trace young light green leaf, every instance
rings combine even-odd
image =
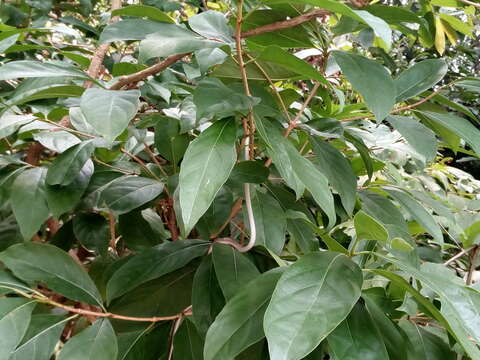
[[[101,305],[102,301],[99,293],[94,283],[85,271],[65,252],[54,246],[46,244],[31,242],[19,244],[11,246],[0,254],[0,260],[19,278],[30,283],[42,283],[48,286],[52,290],[70,299],[89,303],[90,304]]]
[[[354,224],[356,233],[358,239],[367,240],[376,240],[381,242],[386,243],[389,237],[387,229],[380,223],[375,220],[375,219],[364,212],[360,211],[355,214],[354,220]]]
[[[183,267],[195,258],[201,256],[206,253],[210,242],[201,240],[179,240],[174,242],[166,242],[152,248],[147,249],[132,257],[115,272],[107,283],[107,299],[110,301],[124,294],[138,286],[144,283],[162,276]]]
[[[70,339],[62,349],[58,358],[60,360],[109,360],[116,359],[118,353],[117,338],[113,329],[108,319],[99,319],[93,324]]]
[[[259,341],[264,337],[263,322],[264,314],[278,280],[285,269],[283,268],[275,268],[257,277],[242,288],[227,304],[216,318],[214,322],[209,329],[205,341],[204,360],[229,360],[234,358],[244,350]]]
[[[89,88],[83,94],[80,101],[80,107],[84,115],[86,120],[98,133],[102,135],[108,140],[112,141],[126,129],[130,121],[136,115],[139,105],[140,92],[138,90],[118,91],[106,90],[98,88]]]
[[[87,140],[71,147],[57,157],[49,167],[46,179],[47,184],[52,185],[58,185],[67,186],[74,182],[90,158],[95,149],[96,145],[95,140]]]
[[[472,148],[477,154],[480,154],[480,131],[470,122],[466,119],[459,117],[450,113],[440,113],[428,111],[422,111],[421,114],[425,116],[430,120],[439,125],[447,129],[465,140]]]
[[[116,214],[122,214],[127,213],[154,199],[162,193],[164,187],[162,183],[156,180],[132,175],[126,175],[111,181],[101,192],[99,201],[99,205],[101,206],[105,205]]]
[[[328,343],[332,350],[335,360],[353,360],[357,359],[384,360],[389,358],[384,342],[372,318],[365,308],[361,303],[357,303],[348,316],[327,338]]]
[[[343,206],[350,216],[353,212],[356,200],[357,180],[350,163],[337,149],[328,143],[323,141],[316,137],[312,137],[309,139],[318,162],[318,168],[324,173],[332,187],[337,190],[341,198]]]
[[[28,328],[30,321],[32,312],[37,302],[28,299],[20,298],[4,298],[0,300],[0,352],[0,360],[9,360],[17,345],[21,342]]]
[[[303,358],[318,346],[318,344],[346,318],[359,298],[363,280],[360,268],[347,257],[341,254],[332,252],[322,252],[305,255],[287,269],[278,282],[269,305],[266,311],[264,321],[264,329],[268,342],[271,359],[282,360],[298,360]]]
[[[235,139],[236,141],[236,128],[234,120],[225,120],[223,121],[218,121],[206,130],[196,139],[190,144],[185,154],[179,176],[179,202],[181,209],[181,215],[184,226],[183,233],[188,234],[200,218],[207,210],[214,199],[217,193],[228,178],[236,160]]]
[[[67,318],[63,316],[46,314],[38,314],[32,316],[29,328],[22,342],[12,354],[9,360],[38,360],[49,359],[52,355],[58,342],[63,329],[68,321],[73,317]]]
[[[413,250],[415,248],[404,239],[400,237],[393,237],[395,238],[391,239],[390,244],[393,249],[397,249],[397,250],[409,252]]]
[[[228,245],[216,243],[218,244],[214,244],[212,253],[214,266],[217,278],[224,295],[227,300],[231,299],[234,295],[238,293],[241,288],[250,281],[256,278],[259,274],[259,272],[254,264],[243,254]]]
[[[437,152],[437,141],[434,132],[420,122],[412,118],[403,116],[389,115],[386,120],[401,134],[418,154],[428,163],[434,160]]]
[[[45,180],[47,172],[45,168],[38,167],[25,170],[16,177],[12,185],[10,198],[14,215],[20,228],[21,233],[25,240],[30,240],[33,235],[37,232],[48,217],[50,212],[47,203],[47,197],[45,191]]]
[[[446,62],[442,59],[428,59],[417,63],[400,74],[394,81],[397,93],[396,102],[401,102],[417,95],[429,89],[440,81],[445,75],[448,69]]]
[[[392,109],[395,103],[396,95],[395,85],[390,75],[384,67],[377,62],[355,54],[337,51],[331,52],[334,59],[340,67],[343,73],[350,82],[353,88],[359,92],[363,96],[368,107],[374,114],[378,122],[384,119]]]

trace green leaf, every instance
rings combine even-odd
[[[162,183],[156,180],[132,175],[126,175],[109,182],[107,186],[102,190],[100,196],[99,203],[102,207],[103,204],[116,214],[120,215],[131,211],[158,197],[162,192],[164,187]]]
[[[182,158],[189,144],[190,139],[188,134],[180,134],[180,122],[175,119],[163,117],[156,122],[155,129],[155,139],[154,137],[155,146],[160,155],[172,163],[175,167]]]
[[[179,176],[179,202],[181,210],[181,216],[184,226],[183,233],[188,234],[200,218],[207,210],[221,187],[227,180],[234,165],[237,157],[235,148],[236,132],[235,122],[232,120],[225,120],[216,122],[206,130],[200,134],[198,138],[191,142],[185,154]]]
[[[283,268],[275,268],[259,276],[250,282],[239,291],[227,304],[216,318],[214,322],[209,329],[206,337],[204,355],[204,360],[230,360],[247,348],[260,340],[264,337],[263,322],[264,314],[278,280],[285,269]]]
[[[53,215],[58,218],[65,213],[75,209],[88,186],[89,182],[94,170],[94,164],[89,158],[76,177],[74,178],[73,182],[66,186],[54,185],[46,185],[45,189],[48,206]]]
[[[252,198],[252,204],[253,212],[255,215],[255,224],[257,233],[256,244],[262,246],[276,254],[280,254],[285,243],[285,234],[287,223],[285,213],[276,199],[268,194],[265,194],[259,191],[254,191]]]
[[[324,173],[332,187],[337,190],[341,198],[343,206],[350,216],[353,212],[356,200],[357,180],[350,163],[337,149],[328,143],[323,141],[316,137],[311,137],[310,142],[316,157],[319,163],[318,168]]]
[[[20,35],[21,34],[14,34],[12,35],[7,37],[0,40],[0,54],[6,53],[5,52],[6,50],[16,43]]]
[[[236,163],[230,175],[230,179],[236,181],[243,183],[254,183],[259,184],[264,182],[268,179],[269,173],[269,169],[259,162],[251,160],[253,161],[241,161]]]
[[[34,140],[40,143],[45,147],[49,149],[58,153],[62,153],[69,148],[81,142],[81,140],[67,131],[45,131],[33,134]]]
[[[180,327],[175,335],[173,349],[173,355],[176,359],[189,360],[202,360],[203,352],[203,340],[199,335],[192,321],[188,318],[182,322]]]
[[[204,257],[194,276],[192,291],[192,306],[193,320],[200,334],[205,337],[207,331],[225,304],[225,300],[216,276],[211,254],[208,256]]]
[[[472,30],[473,30],[473,26],[453,16],[444,13],[440,13],[439,15],[441,19],[447,22],[451,27],[460,32],[468,36],[473,37]]]
[[[184,266],[194,259],[205,254],[210,242],[202,240],[178,240],[174,242],[166,242],[152,248],[147,249],[132,257],[115,272],[107,283],[107,300],[110,301],[126,293],[144,283],[162,276],[178,269]]]
[[[428,59],[419,62],[401,73],[394,81],[397,93],[396,102],[401,102],[417,95],[429,89],[440,81],[445,75],[448,69],[446,62],[442,59]]]
[[[96,88],[89,88],[83,94],[80,101],[80,107],[84,115],[87,122],[100,134],[109,140],[113,140],[125,130],[130,122],[136,114],[139,106],[139,101],[140,93],[138,90],[118,91],[107,90]]]
[[[197,108],[197,119],[201,119],[207,115],[211,117],[215,115],[219,118],[223,118],[231,115],[235,115],[238,112],[245,113],[254,105],[258,104],[259,99],[248,97],[241,92],[225,85],[219,80],[215,78],[206,78],[199,83],[194,92],[193,97],[193,101]]]
[[[106,43],[123,40],[143,40],[148,35],[159,31],[160,22],[141,19],[128,19],[107,25],[100,36],[99,43]]]
[[[175,54],[187,53],[202,49],[219,47],[225,45],[225,42],[215,39],[208,39],[197,34],[178,25],[170,24],[158,23],[155,32],[146,36],[144,40],[142,40],[139,47],[140,58],[143,62],[154,57],[166,57]]]
[[[287,269],[279,280],[265,314],[264,327],[269,346],[270,355],[272,359],[281,360],[295,360],[302,359],[318,346],[318,344],[346,318],[359,298],[363,281],[360,268],[347,257],[341,254],[332,252],[322,252],[305,255]]]
[[[4,298],[0,300],[0,334],[3,334],[0,338],[0,360],[9,360],[16,347],[20,343],[26,332],[30,322],[32,311],[36,304],[35,301],[21,298]]]
[[[360,211],[355,214],[354,221],[355,230],[356,230],[357,239],[368,240],[376,240],[381,242],[386,243],[389,237],[387,229],[380,223],[375,220],[375,219],[364,212]]]
[[[116,359],[118,352],[117,339],[113,329],[108,319],[100,319],[93,324],[70,339],[63,348],[58,358],[60,360],[109,360]]]
[[[323,84],[327,84],[326,79],[314,68],[308,63],[276,45],[271,45],[266,47],[258,57],[257,59],[259,59],[277,64],[283,67],[300,75],[304,79],[313,79],[318,81]]]
[[[224,295],[227,300],[231,299],[244,286],[259,275],[259,272],[253,263],[248,258],[245,254],[240,253],[229,245],[215,243],[212,252],[214,266],[217,278]]]
[[[437,141],[434,132],[420,122],[412,118],[403,116],[389,115],[386,120],[402,135],[416,152],[428,163],[434,160],[437,152]]]
[[[33,121],[35,117],[31,115],[4,114],[0,119],[0,139],[7,137],[15,133],[21,126],[29,123]]]
[[[476,153],[480,155],[480,131],[472,124],[468,120],[454,115],[449,113],[442,113],[423,111],[420,113],[425,116],[430,120],[439,125],[441,125],[465,140],[472,148]]]
[[[49,209],[47,203],[47,197],[45,191],[45,185],[46,169],[38,167],[25,170],[19,175],[15,179],[12,185],[10,198],[14,215],[19,226],[22,235],[25,240],[29,240],[40,228],[45,221],[49,216]]]
[[[171,331],[171,324],[168,322],[164,322],[152,328],[152,324],[146,325],[139,329],[135,328],[128,331],[117,333],[118,339],[118,348],[119,352],[118,356],[118,360],[135,360],[139,359],[146,360],[154,360],[163,359],[162,356],[166,353],[168,346],[169,335]]]
[[[152,6],[142,5],[129,5],[116,10],[112,11],[112,16],[124,16],[145,17],[157,21],[175,24],[175,20],[173,19],[167,14],[161,11],[157,8]]]
[[[370,315],[361,303],[357,303],[348,316],[327,338],[328,343],[334,355],[335,360],[354,360],[358,359],[381,360],[390,359],[380,333],[376,327],[374,322]]]
[[[72,317],[66,319],[64,316],[45,314],[32,315],[30,325],[22,342],[12,354],[9,360],[40,360],[49,359],[53,353],[61,335],[63,329],[68,321],[72,319]]]
[[[3,65],[0,68],[0,80],[8,80],[20,78],[54,77],[70,77],[88,80],[92,80],[86,73],[74,67],[61,62],[43,62],[27,60],[22,60],[18,61],[13,61]]]
[[[391,241],[390,243],[392,248],[397,250],[410,252],[411,251],[415,248],[404,239],[399,237],[394,237]]]
[[[79,214],[73,218],[73,232],[76,238],[86,249],[97,252],[102,255],[106,255],[109,244],[110,236],[110,227],[108,222],[103,215],[92,213],[86,214]]]
[[[392,109],[395,103],[396,93],[395,84],[390,75],[384,67],[377,62],[355,54],[337,51],[331,52],[334,59],[340,67],[343,73],[352,85],[352,87],[362,95],[368,107],[374,114],[378,122],[384,119]]]
[[[226,16],[219,12],[210,10],[208,11],[202,12],[193,16],[188,19],[188,23],[191,29],[197,33],[208,39],[220,40],[226,43],[233,43],[233,33],[232,29],[228,24]]]
[[[439,244],[443,244],[443,236],[442,231],[440,227],[436,222],[431,214],[427,212],[425,208],[411,196],[406,192],[391,188],[383,189],[398,202],[412,217],[416,221],[427,231],[434,237],[435,241]]]
[[[56,247],[51,245],[32,242],[25,242],[27,243],[18,244],[11,246],[6,250],[0,254],[0,260],[19,278],[30,283],[42,283],[48,286],[52,290],[70,299],[89,303],[90,304],[101,305],[102,303],[100,295],[95,285],[82,267],[78,264],[65,252]]]

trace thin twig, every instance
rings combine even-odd
[[[141,159],[122,148],[121,151],[123,153],[130,157],[130,158],[136,162],[148,173],[157,180],[160,181],[162,180],[150,169],[146,166],[146,165]]]
[[[461,251],[448,260],[442,264],[446,266],[453,262],[462,257],[470,251],[470,249],[462,249]]]
[[[464,0],[458,0],[461,2],[465,4],[470,5],[475,7],[480,8],[480,3],[472,2],[474,1]]]

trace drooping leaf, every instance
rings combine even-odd
[[[146,282],[160,277],[168,273],[176,270],[188,264],[191,260],[204,254],[207,250],[210,242],[201,240],[180,240],[173,242],[166,242],[155,247],[143,251],[135,256],[131,257],[127,262],[116,271],[110,279],[107,285],[107,299],[110,301],[124,294],[138,286]]]
[[[253,345],[264,337],[263,322],[264,314],[277,282],[285,268],[276,268],[265,273],[259,276],[250,282],[231,299],[216,318],[214,322],[209,329],[206,337],[204,355],[204,360],[228,360],[233,358],[251,345]]]
[[[102,303],[100,295],[95,285],[86,272],[67,253],[56,247],[51,245],[32,242],[25,242],[27,243],[13,245],[0,254],[0,260],[19,278],[30,283],[41,283],[47,285],[51,290],[59,293],[70,299],[86,302],[92,304],[101,305]]]
[[[129,123],[136,114],[139,106],[139,101],[140,93],[138,90],[118,91],[106,90],[98,88],[89,88],[83,94],[80,101],[80,108],[85,117],[86,122],[92,126],[96,131],[107,139],[112,141],[125,130]]]
[[[374,321],[361,303],[357,303],[349,315],[327,338],[328,343],[331,348],[336,360],[355,360],[359,359],[380,360],[389,359],[387,351],[382,339],[381,335],[375,325]]]
[[[70,339],[65,345],[61,351],[59,356],[59,360],[109,360],[116,359],[118,352],[117,339],[114,331],[108,319],[99,319],[93,324]]]
[[[356,90],[363,96],[368,107],[374,114],[377,121],[379,122],[385,118],[394,106],[396,97],[396,91],[395,84],[390,75],[382,65],[374,61],[355,54],[337,51],[332,52],[333,57],[352,86]]]
[[[279,360],[285,359],[292,360],[301,359],[317,347],[320,342],[346,318],[359,298],[362,284],[362,275],[359,267],[344,255],[332,252],[324,252],[305,255],[287,269],[278,282],[269,305],[265,313],[264,324],[265,333],[269,344],[270,357]]]
[[[99,202],[100,206],[106,205],[111,210],[115,213],[120,215],[131,211],[154,199],[162,193],[164,187],[162,183],[156,180],[132,175],[126,175],[109,182],[107,186],[101,191]]]
[[[419,62],[401,73],[394,81],[397,93],[396,98],[396,102],[400,102],[415,96],[429,89],[440,81],[445,75],[448,69],[446,62],[442,59],[427,59]]]
[[[45,191],[45,178],[47,172],[45,168],[38,167],[25,170],[16,177],[12,185],[11,200],[12,207],[16,220],[20,227],[20,230],[24,239],[29,240],[40,228],[44,222],[49,216],[49,209],[47,203],[47,197]]]
[[[0,360],[9,360],[13,352],[24,336],[29,326],[32,311],[36,304],[35,301],[21,298],[4,298],[0,300],[0,332],[2,335],[0,338]]]
[[[93,140],[87,140],[71,147],[57,157],[50,166],[46,178],[46,182],[50,185],[59,185],[66,186],[72,183],[81,175],[80,173],[90,158],[96,146],[96,142]]]
[[[179,176],[179,202],[181,209],[181,215],[184,226],[183,233],[188,234],[199,219],[209,207],[221,187],[227,180],[236,160],[235,142],[236,138],[236,129],[235,122],[231,120],[225,120],[223,121],[218,121],[206,130],[196,139],[190,144],[185,154]]]
[[[243,254],[228,245],[222,244],[214,244],[212,253],[214,266],[217,278],[220,286],[226,299],[229,300],[247,284],[258,276],[259,272],[253,263]]]

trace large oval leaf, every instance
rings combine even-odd
[[[112,327],[108,319],[99,319],[92,325],[76,335],[67,342],[60,353],[58,360],[111,360],[117,358],[118,349],[116,336]]]
[[[184,233],[188,234],[199,219],[207,210],[221,187],[227,180],[236,160],[235,142],[236,138],[236,127],[234,121],[226,120],[218,121],[206,130],[196,139],[190,144],[185,154],[179,176],[179,200],[182,220],[184,227]]]
[[[277,360],[300,360],[316,348],[321,341],[345,319],[359,298],[363,280],[360,268],[346,256],[335,252],[323,252],[305,255],[287,269],[278,282],[269,305],[265,314],[264,323],[265,333],[269,344],[270,358]]]
[[[210,242],[201,240],[179,240],[174,242],[166,242],[153,248],[147,249],[130,259],[113,274],[107,285],[107,297],[108,301],[124,294],[138,286],[146,282],[160,277],[168,273],[176,270],[184,266],[193,259],[202,255],[207,251]]]
[[[231,299],[216,318],[214,322],[209,329],[206,338],[204,353],[204,360],[230,360],[247,348],[260,340],[264,337],[263,324],[263,320],[264,314],[273,291],[278,280],[286,268],[276,268],[265,273],[250,282]]]
[[[36,283],[42,283],[48,286],[52,290],[70,299],[98,305],[102,304],[101,297],[95,285],[86,272],[66,253],[57,247],[50,245],[32,242],[25,242],[27,243],[17,244],[12,246],[0,254],[0,260],[19,278],[27,282]]]

